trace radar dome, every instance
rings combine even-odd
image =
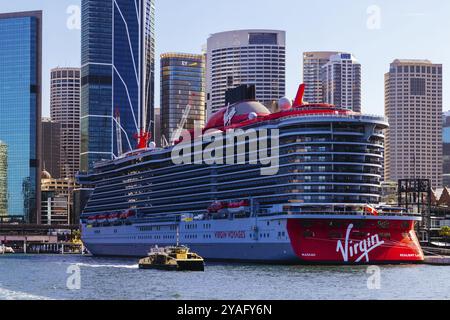
[[[280,99],[278,103],[280,111],[287,111],[291,109],[292,108],[292,104],[291,100],[285,97],[284,97]]]

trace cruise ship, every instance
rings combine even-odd
[[[280,99],[280,112],[272,113],[265,106],[254,100],[238,101],[213,114],[203,130],[188,131],[172,146],[164,148],[149,147],[146,141],[139,144],[144,148],[127,154],[118,159],[97,163],[92,173],[83,178],[95,187],[81,217],[83,243],[91,253],[98,256],[146,256],[153,246],[163,247],[178,244],[187,246],[207,260],[302,264],[386,264],[423,262],[424,256],[415,232],[415,225],[421,218],[402,209],[380,205],[381,177],[384,148],[384,131],[389,125],[383,117],[366,115],[324,104],[303,104],[304,87],[301,86],[295,100]],[[236,133],[230,140],[229,133]]]

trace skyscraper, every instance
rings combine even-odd
[[[126,152],[136,147],[134,136],[142,128],[153,133],[154,127],[154,68],[155,60],[154,23],[155,15],[154,0],[138,0],[134,1],[124,0],[82,0],[82,57],[81,80],[81,171],[88,171],[96,161],[113,158],[119,156],[120,151]]]
[[[51,71],[51,92],[50,109],[52,121],[60,123],[60,172],[56,173],[51,170],[47,165],[46,168],[54,178],[73,178],[80,167],[80,68],[56,68]]]
[[[48,172],[55,178],[61,178],[61,169],[60,165],[61,163],[61,124],[57,122],[51,120],[47,118],[43,118],[42,121],[42,169]]]
[[[274,111],[279,99],[285,95],[286,61],[286,35],[285,31],[267,30],[239,30],[212,34],[207,41],[207,70],[206,74],[207,84],[206,90],[207,94],[207,110],[208,116],[225,106],[225,91],[246,84],[254,84],[256,88],[256,99]]]
[[[361,112],[361,65],[355,58],[353,55],[346,53],[340,53],[330,57],[330,61],[322,67],[322,86],[323,102],[335,105],[335,106],[355,111],[356,112]]]
[[[450,187],[450,111],[448,111],[444,113],[443,118],[443,186],[446,187]]]
[[[28,223],[40,223],[40,173],[41,109],[41,67],[42,11],[33,12],[25,12],[0,14],[0,132],[0,139],[8,145],[8,168],[7,172],[8,180],[8,216],[23,217]]]
[[[6,144],[0,141],[0,217],[6,217],[8,214],[8,190],[7,186],[8,168],[8,148]]]
[[[385,177],[386,181],[394,181],[411,178],[430,179],[434,188],[438,188],[442,186],[443,145],[442,140],[442,65],[434,64],[427,60],[395,60],[390,66],[390,70],[385,76],[385,113],[389,120],[390,126],[386,134]]]
[[[204,55],[200,54],[166,53],[161,56],[161,129],[163,135],[170,143],[184,115],[187,123],[182,127],[189,130],[193,129],[196,121],[201,127],[205,121],[205,62]]]
[[[304,101],[310,103],[324,103],[322,81],[322,68],[329,62],[331,57],[335,55],[339,54],[339,52],[327,52],[305,52],[303,55],[303,82],[306,86],[305,90]]]

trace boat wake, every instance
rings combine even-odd
[[[29,293],[16,291],[8,290],[0,287],[0,300],[52,300],[51,298],[42,296],[34,295]]]
[[[94,264],[80,263],[75,264],[79,267],[99,268],[110,268],[129,269],[138,269],[138,264],[134,265],[122,265],[104,264]]]

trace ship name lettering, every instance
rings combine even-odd
[[[345,243],[343,244],[341,240],[338,241],[337,246],[336,252],[341,252],[344,262],[349,262],[349,258],[357,257],[355,262],[358,263],[362,261],[365,257],[367,263],[370,262],[369,255],[371,251],[384,244],[384,241],[380,240],[380,236],[378,234],[370,236],[363,240],[357,243],[353,243],[350,239],[350,235],[354,225],[350,224],[348,227],[346,234]]]
[[[217,231],[219,232],[215,232],[215,237],[219,239],[223,239],[227,238],[232,239],[245,239],[245,235],[246,235],[245,231],[231,231],[227,232],[221,231]]]

